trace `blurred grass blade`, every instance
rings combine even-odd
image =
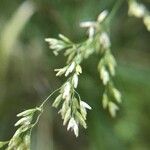
[[[6,55],[7,54],[11,53],[11,51],[13,47],[16,42],[19,35],[23,29],[26,24],[29,20],[35,11],[35,7],[34,7],[33,3],[30,2],[30,1],[27,1],[23,2],[23,3],[14,14],[12,17],[6,24],[1,35],[1,41],[2,47],[5,51]]]
[[[3,81],[4,81],[4,77],[5,77],[9,61],[9,56],[15,51],[13,51],[15,44],[16,43],[19,36],[24,27],[27,23],[34,13],[35,11],[35,7],[33,3],[27,0],[28,1],[23,2],[21,5],[12,16],[9,21],[5,24],[4,29],[2,31],[0,39],[0,80]]]

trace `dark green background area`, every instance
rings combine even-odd
[[[46,108],[46,110],[40,121],[39,125],[33,130],[32,143],[33,150],[121,150],[150,150],[150,60],[150,34],[146,29],[141,19],[137,19],[132,17],[128,17],[128,8],[126,0],[124,2],[113,19],[110,26],[112,46],[112,51],[118,62],[116,78],[114,79],[117,87],[121,91],[123,100],[118,114],[116,118],[112,119],[107,111],[103,110],[101,103],[102,99],[102,95],[104,88],[101,83],[97,69],[97,65],[100,58],[98,55],[93,55],[83,62],[83,73],[80,77],[78,90],[83,100],[88,102],[93,109],[89,111],[87,120],[88,126],[88,130],[80,129],[80,136],[76,139],[71,132],[67,132],[62,123],[61,117],[57,114],[57,110],[51,108],[51,104],[54,98],[52,98]],[[3,58],[1,54],[5,51],[1,40],[4,30],[14,16],[16,11],[22,4],[24,0],[0,0],[0,88],[0,140],[8,140],[12,136],[16,129],[13,124],[17,121],[16,114],[26,109],[34,107],[40,104],[50,93],[61,85],[65,79],[57,78],[53,69],[62,67],[66,60],[64,56],[60,55],[56,57],[53,55],[52,51],[48,49],[48,44],[43,40],[47,37],[53,37],[57,38],[59,32],[67,36],[72,40],[76,42],[86,39],[86,31],[78,26],[81,21],[95,20],[99,13],[105,9],[111,11],[116,1],[117,0],[32,0],[36,9],[34,13],[20,32],[13,47],[11,47],[7,58]],[[150,11],[150,5],[149,0],[141,0]],[[14,36],[10,31],[10,38]]]

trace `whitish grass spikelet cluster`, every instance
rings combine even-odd
[[[87,109],[92,109],[86,102],[82,101],[79,95],[76,91],[78,84],[79,80],[79,76],[82,72],[81,62],[92,54],[98,52],[101,56],[101,58],[98,67],[99,73],[103,83],[105,87],[105,92],[103,96],[103,104],[104,108],[108,108],[110,114],[114,117],[119,107],[114,102],[121,102],[121,94],[113,85],[112,77],[115,75],[115,70],[116,62],[110,50],[111,44],[109,36],[106,31],[103,27],[108,16],[109,12],[105,10],[101,13],[100,13],[96,21],[89,21],[80,23],[80,27],[87,29],[88,33],[88,39],[80,44],[76,44],[63,35],[59,36],[60,39],[56,40],[58,39],[49,38],[45,40],[49,43],[49,47],[53,50],[53,52],[58,54],[59,51],[56,44],[65,46],[60,48],[64,51],[64,55],[68,58],[65,66],[59,69],[55,69],[56,73],[56,76],[60,76],[64,75],[68,80],[62,85],[60,89],[59,94],[53,102],[52,107],[59,108],[59,112],[63,120],[63,125],[67,125],[67,130],[71,129],[74,133],[77,138],[79,130],[79,124],[85,128],[87,127],[86,122],[87,113]],[[53,42],[54,39],[54,44]]]
[[[108,19],[107,18],[108,13],[107,11],[103,11],[100,15],[99,14],[98,20],[102,20],[98,22],[99,24],[99,28],[98,30],[100,34],[98,35],[99,37],[97,38],[99,38],[97,42],[99,45],[99,52],[102,57],[101,58],[98,65],[98,72],[99,70],[101,80],[105,87],[105,90],[102,99],[103,108],[106,109],[107,107],[112,117],[114,117],[116,116],[116,112],[119,108],[116,103],[120,103],[121,101],[121,95],[120,93],[115,87],[112,79],[115,75],[115,68],[117,64],[115,59],[111,52],[111,43],[109,35],[106,30],[103,29],[103,24],[106,22],[102,22],[105,20],[99,19],[100,18]],[[106,17],[101,17],[101,16],[105,16]],[[113,91],[115,92],[112,92]]]
[[[39,108],[32,108],[34,109],[25,110],[25,111],[18,114],[17,117],[21,117],[22,118],[15,123],[16,128],[17,126],[18,128],[11,139],[9,140],[11,141],[5,142],[0,142],[0,148],[6,145],[7,145],[6,150],[30,150],[30,145],[31,131],[35,124],[34,123],[33,118],[36,114],[37,113],[41,112],[41,109]]]
[[[63,125],[69,124],[67,126],[67,130],[72,130],[77,138],[79,133],[79,125],[82,125],[85,129],[87,126],[85,120],[86,120],[87,110],[85,109],[91,109],[91,107],[87,104],[84,101],[84,107],[81,100],[78,94],[75,90],[77,88],[78,84],[78,76],[82,73],[82,69],[79,63],[77,65],[78,61],[75,56],[75,58],[68,65],[63,68],[59,70],[54,70],[60,72],[62,76],[64,73],[65,78],[66,77],[68,77],[67,81],[64,83],[60,89],[59,93],[60,93],[56,98],[53,103],[52,106],[56,108],[58,107],[60,108],[59,113],[60,113],[63,120]],[[63,71],[63,74],[62,73]],[[56,74],[57,76],[57,73]],[[60,77],[60,74],[59,75]],[[88,106],[90,107],[87,107]]]
[[[108,109],[112,117],[115,117],[116,113],[116,112],[118,109],[118,107],[116,103],[120,103],[121,101],[121,95],[119,91],[115,88],[112,78],[115,74],[116,61],[114,57],[111,52],[111,44],[109,35],[107,32],[106,28],[104,28],[105,26],[105,21],[109,15],[109,11],[105,10],[104,11],[100,13],[97,19],[97,21],[93,22],[94,21],[89,22],[85,22],[81,24],[81,28],[82,27],[88,28],[88,32],[92,27],[94,30],[92,35],[92,39],[90,33],[89,35],[89,40],[91,43],[92,44],[88,47],[94,47],[92,48],[96,50],[95,51],[100,53],[101,57],[100,61],[98,65],[98,70],[100,74],[100,77],[105,87],[105,91],[103,95],[103,107]],[[96,44],[93,44],[94,43]]]
[[[64,53],[67,58],[67,62],[65,66],[59,69],[55,69],[56,73],[56,76],[60,76],[64,75],[67,79],[67,80],[61,87],[59,91],[59,94],[54,101],[52,105],[53,107],[58,108],[59,108],[59,112],[57,113],[61,114],[61,116],[63,120],[63,125],[69,124],[67,126],[67,130],[72,130],[77,138],[79,130],[79,125],[83,126],[85,128],[87,127],[86,122],[87,109],[91,109],[91,107],[87,104],[84,102],[87,106],[83,105],[83,101],[81,101],[81,99],[79,95],[76,91],[77,85],[78,87],[79,76],[82,72],[82,66],[81,68],[80,64],[86,55],[84,50],[83,52],[83,47],[73,43],[73,42],[63,35],[61,34],[60,36],[59,34],[60,40],[57,41],[63,43],[64,47],[62,48],[66,51]],[[53,44],[51,40],[45,40],[49,43],[51,50],[52,48],[55,54],[56,52],[57,54],[58,50],[52,47]],[[82,26],[90,26],[91,24],[92,23],[87,23]]]
[[[129,0],[128,5],[129,3],[129,8],[128,13],[131,17],[132,16],[143,19],[143,21],[148,31],[150,31],[150,13],[147,9],[143,4],[139,3],[135,0]]]

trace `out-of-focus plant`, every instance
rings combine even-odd
[[[129,7],[128,15],[129,14],[131,16],[133,16],[137,18],[141,18],[143,21],[143,22],[145,25],[148,31],[150,31],[150,13],[148,9],[141,3],[139,3],[135,0],[130,0],[128,1]]]
[[[0,37],[0,66],[1,70],[0,74],[0,78],[3,79],[6,73],[7,67],[8,69],[9,57],[11,56],[13,52],[12,50],[13,50],[19,35],[26,24],[32,16],[36,10],[34,4],[30,1],[26,0],[28,1],[23,2],[19,8],[17,10],[10,20],[5,25]]]
[[[88,58],[91,55],[95,53],[100,56],[100,60],[98,64],[98,70],[103,84],[105,88],[103,95],[102,102],[104,109],[108,109],[112,117],[116,117],[116,112],[119,108],[118,105],[121,101],[121,94],[114,85],[113,78],[115,74],[116,61],[111,51],[111,44],[109,35],[110,23],[116,12],[121,5],[124,0],[118,0],[116,4],[110,13],[106,10],[100,13],[96,21],[92,21],[82,22],[80,26],[87,29],[88,33],[88,38],[84,41],[80,43],[75,43],[63,35],[59,33],[59,39],[49,38],[44,39],[49,43],[50,50],[51,48],[56,56],[59,52],[64,51],[64,55],[67,56],[67,60],[66,65],[59,69],[55,69],[56,73],[56,76],[60,76],[64,75],[67,79],[63,85],[48,96],[39,107],[23,111],[16,116],[22,118],[14,125],[19,127],[13,136],[9,141],[0,142],[0,148],[6,147],[6,150],[16,150],[14,149],[29,150],[30,148],[30,140],[33,127],[38,123],[40,117],[44,111],[44,107],[48,100],[53,95],[57,92],[59,93],[52,105],[52,106],[56,108],[60,107],[59,113],[61,114],[63,121],[63,125],[68,124],[67,131],[71,129],[74,133],[77,138],[79,134],[79,125],[84,126],[82,127],[87,128],[86,120],[87,116],[87,109],[92,109],[86,102],[82,101],[80,96],[76,89],[78,85],[79,76],[82,72],[81,64],[83,60]],[[137,17],[142,18],[148,30],[150,30],[149,11],[141,4],[139,4],[135,1],[129,1],[129,15]]]

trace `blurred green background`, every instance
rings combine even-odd
[[[132,17],[128,17],[127,12],[128,7],[125,0],[111,24],[111,30],[112,50],[118,62],[117,75],[115,79],[116,84],[122,93],[123,101],[116,119],[111,118],[107,111],[104,111],[101,104],[102,94],[104,89],[100,80],[97,70],[98,56],[92,56],[83,62],[83,73],[80,77],[79,87],[78,91],[81,95],[82,99],[86,101],[92,106],[93,110],[88,113],[88,130],[80,129],[80,137],[76,139],[72,133],[66,131],[66,127],[62,127],[62,121],[56,110],[51,108],[52,98],[36,129],[34,129],[32,139],[32,150],[122,150],[150,150],[150,35],[143,24],[142,21]],[[89,20],[95,20],[98,14],[105,9],[111,10],[116,0],[29,0],[0,0],[0,141],[10,139],[16,129],[13,124],[17,121],[16,114],[26,109],[34,107],[39,104],[54,90],[60,86],[63,82],[60,78],[55,78],[54,68],[62,67],[65,62],[64,57],[60,56],[55,57],[50,49],[48,49],[48,44],[43,40],[47,37],[57,37],[58,33],[62,33],[71,39],[76,42],[86,38],[86,32],[79,27],[79,22]],[[150,7],[150,0],[144,0],[140,2],[143,2],[149,10]]]

